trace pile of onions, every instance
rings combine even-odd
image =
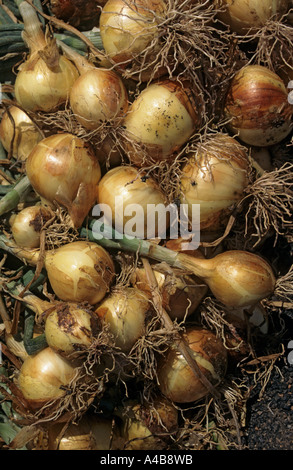
[[[182,354],[177,349],[175,344],[159,359],[157,372],[159,389],[169,399],[177,403],[187,403],[199,400],[208,394],[209,390],[200,378],[191,368]],[[227,352],[221,340],[212,332],[202,328],[188,327],[183,335],[184,339],[187,343],[194,359],[199,367],[202,373],[208,380],[212,386],[217,387],[223,380],[226,374],[227,368]]]
[[[147,50],[147,62],[151,62],[159,48],[158,39],[158,27],[163,19],[166,8],[165,2],[161,0],[138,0],[135,2],[128,2],[124,0],[108,0],[103,8],[101,12],[99,24],[101,37],[106,54],[110,58],[122,68],[127,68],[133,59],[139,62],[139,55]],[[146,59],[144,56],[144,67]]]
[[[145,294],[136,288],[126,287],[120,287],[112,291],[110,295],[105,298],[94,311],[105,325],[110,334],[113,335],[115,346],[119,348],[124,352],[129,352],[136,342],[145,332],[145,328],[147,317],[147,313],[150,307],[148,299]]]
[[[229,120],[228,127],[230,131],[238,135],[242,142],[257,147],[265,147],[274,145],[279,143],[288,136],[292,129],[292,119],[293,107],[288,101],[288,91],[282,79],[276,74],[266,67],[258,65],[247,65],[240,69],[232,79],[225,103],[225,112],[226,116]]]
[[[197,105],[194,101],[190,85],[181,81],[171,80],[166,80],[152,83],[145,88],[141,92],[130,106],[127,114],[122,122],[123,130],[122,134],[123,138],[123,147],[130,161],[135,165],[140,166],[152,162],[158,162],[166,160],[171,160],[174,156],[182,147],[200,126],[200,115]]]
[[[230,27],[232,31],[242,35],[255,32],[263,26],[271,19],[279,20],[284,14],[288,13],[290,6],[290,0],[214,0],[215,7],[220,7],[221,10],[218,14],[219,19]]]
[[[125,442],[125,450],[157,450],[164,449],[165,443],[164,441],[168,439],[171,434],[177,431],[178,427],[178,412],[175,406],[168,400],[164,397],[157,397],[153,403],[126,402],[124,406],[125,412],[122,414],[123,424],[121,433]]]
[[[66,386],[68,386],[75,376],[76,372],[74,365],[48,347],[35,354],[27,357],[22,364],[18,378],[18,385],[24,397],[32,408],[39,408],[48,402],[62,398],[66,393]]]
[[[101,177],[101,170],[99,162],[90,145],[83,140],[69,133],[61,133],[59,134],[54,134],[40,141],[34,148],[29,155],[26,162],[26,174],[32,186],[36,192],[53,206],[57,204],[66,208],[68,212],[74,227],[80,227],[91,208],[97,200],[97,193],[98,183]]]
[[[9,154],[10,150],[13,157],[18,160],[25,161],[31,151],[39,141],[43,138],[41,133],[27,114],[17,106],[10,106],[8,110],[2,115],[0,125],[0,139],[4,148]]]
[[[126,165],[124,166],[119,166],[108,171],[101,179],[98,186],[98,202],[104,213],[104,220],[110,225],[115,225],[115,229],[130,236],[134,234],[139,238],[154,238],[158,237],[168,229],[169,220],[168,213],[158,211],[158,217],[152,222],[148,216],[148,209],[151,205],[167,207],[167,199],[157,182],[152,177],[147,175],[136,168],[131,166]]]
[[[192,221],[192,209],[195,204],[200,205],[200,226],[201,230],[207,229],[211,230],[215,230],[225,223],[225,215],[231,213],[231,208],[243,197],[244,191],[248,183],[248,175],[249,167],[248,152],[238,143],[236,139],[224,134],[218,133],[203,145],[199,145],[197,151],[188,158],[187,162],[183,166],[180,178],[180,196],[181,204],[188,204],[188,216]]]
[[[46,223],[52,218],[52,214],[50,210],[44,206],[38,205],[33,206],[29,206],[25,208],[20,211],[10,219],[11,229],[12,234],[15,241],[17,245],[21,247],[32,248],[38,248],[40,244],[41,231]]]
[[[71,48],[62,43],[62,48],[70,60],[74,63],[78,70],[80,75],[74,83],[70,91],[69,100],[70,106],[78,122],[84,127],[89,130],[97,129],[101,124],[109,121],[113,124],[116,119],[118,125],[117,119],[125,114],[128,108],[128,93],[124,84],[121,78],[115,71],[95,66]]]
[[[173,320],[182,321],[190,316],[200,304],[208,290],[207,286],[195,276],[191,276],[183,274],[176,274],[161,270],[153,268],[153,272],[155,276],[159,290],[160,290],[163,308],[168,312],[169,317]],[[133,285],[137,288],[145,292],[151,300],[152,296],[151,291],[147,281],[146,273],[144,268],[140,267],[135,269],[135,270],[131,277]]]
[[[24,30],[23,37],[29,49],[29,57],[20,67],[15,82],[15,96],[18,103],[27,111],[42,111],[49,112],[54,110],[67,101],[71,87],[78,76],[78,72],[74,64],[64,56],[60,54],[57,46],[55,40],[44,34],[41,24],[33,7],[24,1],[18,6],[23,19],[24,25]]]
[[[75,352],[86,350],[92,343],[98,330],[98,326],[94,316],[90,310],[77,304],[73,304],[72,302],[57,303],[55,307],[51,309],[46,316],[44,332],[48,346],[56,352],[64,357],[68,357]]]

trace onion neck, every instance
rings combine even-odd
[[[72,48],[61,41],[57,40],[57,44],[62,50],[68,59],[72,61],[80,74],[81,75],[88,71],[88,70],[92,70],[96,67],[90,63],[87,59],[74,50]]]
[[[203,280],[207,280],[214,276],[214,264],[213,259],[198,258],[179,252],[176,257],[174,267],[189,271]]]
[[[23,38],[27,45],[29,49],[31,54],[40,50],[44,49],[46,46],[46,38],[36,12],[32,6],[28,3],[26,1],[22,1],[19,5],[19,10],[23,20],[24,25]]]

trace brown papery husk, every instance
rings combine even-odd
[[[223,30],[219,30],[216,18],[217,10],[209,1],[197,2],[174,0],[165,0],[166,9],[163,15],[153,13],[154,21],[158,24],[157,35],[145,49],[130,60],[116,62],[109,58],[112,67],[126,79],[136,80],[138,88],[142,83],[147,84],[163,77],[171,79],[183,77],[191,81],[202,110],[202,116],[212,118],[216,121],[219,114],[219,102],[225,92],[228,80],[237,62],[243,60],[243,55],[238,48],[235,40]]]

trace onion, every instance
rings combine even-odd
[[[72,423],[67,427],[65,423],[50,424],[48,431],[48,446],[49,450],[67,450],[71,451],[92,450],[111,450],[118,449],[119,437],[117,428],[113,427],[112,420],[97,415],[97,416],[88,413],[83,415],[80,421],[76,423]]]
[[[159,361],[157,372],[159,389],[169,399],[177,403],[187,403],[199,400],[206,396],[209,392],[207,388],[202,382],[199,377],[195,375],[183,356],[174,346],[170,348]],[[218,386],[224,378],[227,370],[227,352],[222,342],[216,336],[213,332],[201,328],[189,327],[183,335],[191,351],[193,357],[204,375],[214,387]]]
[[[88,0],[85,2],[82,0],[49,0],[49,6],[50,10],[54,16],[79,29],[80,31],[89,30],[93,28],[98,25],[99,19],[99,14],[98,5],[103,5],[106,1]]]
[[[152,221],[149,215],[152,205],[165,209],[167,205],[165,196],[158,184],[154,179],[134,167],[128,166],[119,166],[108,171],[102,178],[98,186],[98,201],[100,205],[107,206],[105,209],[104,217],[108,224],[114,225],[117,230],[130,236],[134,235],[139,238],[154,238],[164,234],[169,223],[169,217],[167,212],[158,210],[158,218]]]
[[[218,133],[204,144],[198,146],[197,150],[192,156],[188,156],[188,160],[183,166],[180,178],[180,196],[181,204],[188,204],[188,214],[191,221],[193,205],[198,204],[200,207],[200,229],[216,230],[220,224],[224,225],[225,220],[224,216],[230,213],[236,202],[242,198],[248,183],[248,171],[249,165],[248,154],[242,146],[233,138],[224,134]]]
[[[292,114],[293,108],[288,101],[288,92],[281,78],[266,67],[257,65],[248,65],[239,70],[232,80],[225,103],[225,115],[230,121],[228,125],[230,131],[238,134],[240,139],[247,144],[259,147],[265,147],[277,144],[290,134],[292,127]]]
[[[67,56],[74,63],[78,70],[80,75],[72,86],[69,97],[70,106],[78,122],[87,129],[92,130],[96,129],[103,123],[110,121],[113,126],[114,120],[118,123],[118,118],[123,116],[126,112],[128,108],[128,93],[121,78],[115,71],[96,67],[73,49],[60,42],[60,44]]]
[[[76,351],[82,351],[87,349],[92,343],[95,337],[97,330],[97,322],[90,310],[77,304],[67,302],[65,303],[57,303],[56,307],[50,310],[46,316],[44,332],[48,346],[62,356],[69,356]]]
[[[276,281],[273,270],[267,261],[262,257],[248,251],[236,250],[230,250],[218,254],[212,258],[208,259],[204,259],[191,257],[182,253],[178,254],[178,261],[175,266],[188,269],[205,281],[217,299],[225,305],[232,308],[238,308],[251,305],[255,305],[260,301],[273,293]]]
[[[33,355],[26,358],[20,370],[18,381],[19,387],[24,397],[33,408],[37,408],[43,406],[46,402],[63,397],[66,393],[65,387],[69,385],[76,373],[75,367],[65,359],[48,347]]]
[[[122,122],[123,128],[123,146],[128,157],[133,164],[140,166],[146,162],[153,161],[171,160],[193,134],[195,130],[199,128],[200,122],[200,118],[198,110],[193,98],[189,85],[175,80],[166,80],[159,82],[150,84],[141,92],[131,105],[127,114]]]
[[[184,275],[161,271],[159,268],[154,267],[153,270],[159,288],[161,293],[162,303],[163,308],[167,311],[171,319],[174,320],[181,321],[190,316],[200,304],[208,290],[207,286],[194,276]],[[134,273],[132,275],[132,282],[135,287],[143,291],[152,299],[150,288],[147,282],[146,272],[144,268],[136,268]]]
[[[51,211],[45,207],[39,205],[34,206],[30,206],[23,209],[19,212],[12,218],[11,225],[11,231],[14,239],[17,245],[22,247],[33,248],[38,248],[40,245],[40,241],[41,231],[46,222],[47,222],[51,219],[52,215]]]
[[[280,20],[282,16],[288,12],[290,7],[290,0],[261,0],[263,1],[255,0],[214,0],[215,6],[221,8],[226,7],[224,11],[219,12],[218,16],[220,20],[229,25],[232,31],[242,35],[248,32],[251,33],[255,32],[263,26],[270,20],[273,19]]]
[[[135,343],[145,332],[146,315],[149,309],[149,301],[145,294],[136,288],[126,287],[120,287],[112,291],[110,295],[101,302],[95,311],[98,316],[107,327],[114,338],[115,345],[125,352],[129,352]]]
[[[28,58],[19,68],[14,87],[16,100],[26,111],[42,111],[49,112],[54,110],[67,101],[71,87],[78,76],[78,72],[75,66],[65,57],[60,54],[54,39],[52,39],[43,33],[41,24],[33,7],[23,0],[19,7],[24,23],[24,39],[28,46],[30,54]]]
[[[55,134],[45,138],[36,145],[28,157],[26,164],[26,173],[34,190],[42,197],[53,204],[59,204],[67,209],[73,224],[76,228],[81,225],[97,198],[97,191],[98,183],[101,177],[101,170],[100,165],[89,144],[74,135],[67,133]]]
[[[158,51],[158,45],[154,46],[157,41],[158,35],[158,27],[162,20],[164,12],[166,8],[165,2],[160,0],[137,0],[134,2],[129,2],[125,0],[108,0],[101,12],[99,25],[101,37],[106,54],[116,63],[118,63],[124,69],[130,64],[132,60],[139,60],[139,55],[148,48],[147,60],[144,56],[144,66],[146,61],[150,62],[155,56]]]
[[[18,160],[25,161],[31,151],[38,142],[42,139],[42,135],[36,127],[28,115],[17,106],[12,106],[6,111],[5,111],[2,117],[0,125],[0,139],[4,148],[8,153],[11,150],[13,157]]]
[[[77,241],[62,246],[52,252],[46,252],[45,265],[50,283],[54,292],[60,300],[71,302],[87,302],[92,305],[96,304],[102,300],[108,291],[113,280],[115,272],[113,260],[106,250],[97,244],[85,241]]]
[[[154,400],[154,403],[146,403],[140,404],[136,402],[126,402],[124,406],[125,410],[122,416],[123,422],[122,435],[126,443],[124,447],[127,450],[159,450],[165,448],[165,442],[168,442],[170,434],[174,433],[178,428],[178,412],[174,405],[170,401],[163,397],[159,397]]]

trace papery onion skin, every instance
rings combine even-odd
[[[62,20],[77,28],[81,31],[88,30],[98,26],[99,18],[99,12],[98,5],[104,5],[107,1],[88,0],[85,2],[82,0],[50,0],[49,5],[50,10],[57,18]]]
[[[19,212],[13,218],[11,226],[11,232],[15,241],[17,245],[21,247],[32,248],[38,248],[40,245],[40,237],[41,231],[46,222],[47,222],[52,218],[52,214],[50,210],[40,205],[26,207]]]
[[[0,139],[4,148],[8,152],[12,151],[12,156],[18,160],[25,161],[34,147],[43,137],[40,131],[36,127],[31,119],[26,113],[16,106],[11,106],[8,111],[5,111],[1,118],[0,129]],[[10,115],[12,119],[11,121]]]
[[[113,120],[123,116],[126,112],[128,108],[128,94],[126,89],[120,76],[113,71],[104,69],[95,68],[82,73],[71,88],[69,100],[71,108],[78,122],[88,129],[92,130],[97,128],[104,122]]]
[[[56,203],[66,208],[71,216],[72,222],[76,228],[80,227],[91,208],[97,200],[97,187],[101,177],[101,170],[99,162],[91,146],[81,139],[69,133],[62,133],[60,134],[54,134],[44,139],[37,144],[29,155],[26,164],[26,173],[35,191],[42,197],[52,203]]]
[[[139,238],[154,238],[159,236],[165,228],[168,228],[169,220],[165,213],[153,224],[148,224],[147,214],[148,212],[148,205],[152,204],[157,205],[161,204],[167,207],[167,199],[157,182],[153,179],[134,167],[126,165],[116,167],[108,171],[102,178],[98,186],[98,204],[107,204],[111,210],[112,220],[107,222],[113,224],[118,231],[132,235],[127,229],[127,225],[131,220],[133,215],[126,214],[127,205],[134,204],[138,205],[142,212],[140,219],[140,227],[136,226],[136,236]]]
[[[155,15],[162,15],[165,9],[165,5],[163,1],[157,0],[139,0],[131,3],[121,0],[108,0],[102,10],[100,17],[100,32],[104,48],[107,54],[112,59],[117,63],[128,61],[145,50],[158,35],[158,19]]]
[[[175,433],[178,428],[178,412],[174,404],[164,397],[158,397],[151,403],[125,403],[125,407],[129,409],[126,411],[122,431],[122,435],[125,441],[125,450],[157,450],[164,449],[166,445],[165,443],[170,433]]]
[[[53,111],[66,102],[69,97],[69,93],[72,86],[79,75],[77,70],[73,64],[65,57],[61,55],[56,68],[52,70],[47,66],[45,62],[41,57],[29,59],[22,65],[20,70],[17,75],[15,82],[15,95],[18,103],[27,111],[40,111],[49,112]]]
[[[248,33],[254,33],[259,29],[266,24],[266,22],[274,18],[278,20],[289,11],[290,5],[290,0],[216,0],[214,2],[216,7],[220,7],[221,11],[225,7],[227,8],[223,11],[218,12],[219,19],[228,25],[232,31],[242,35]]]
[[[102,300],[108,292],[115,275],[115,267],[111,256],[106,250],[94,242],[80,241],[76,241],[62,246],[46,256],[45,265],[50,283],[54,292],[60,300],[71,302],[87,302],[91,305],[94,305]]]
[[[129,352],[135,343],[145,332],[147,313],[149,310],[149,301],[145,294],[137,289],[125,286],[113,291],[112,293],[101,302],[95,311],[97,315],[106,326],[107,324],[107,330],[113,335],[114,339],[115,345],[125,352]]]
[[[57,303],[56,307],[47,314],[46,318],[44,331],[48,345],[59,354],[66,357],[70,357],[70,355],[77,351],[84,351],[91,345],[98,330],[98,326],[94,316],[88,309],[80,305],[67,302],[65,303]]]
[[[225,102],[225,115],[229,120],[228,127],[230,131],[238,135],[240,140],[247,144],[259,147],[266,147],[279,143],[288,136],[292,129],[292,116],[293,108],[288,101],[288,92],[281,78],[266,67],[257,65],[247,65],[238,71],[232,80]]]
[[[188,140],[200,125],[200,118],[197,106],[190,91],[189,84],[183,85],[181,82],[173,80],[166,80],[159,82],[150,84],[141,92],[129,108],[129,110],[122,123],[123,127],[123,145],[126,154],[131,162],[135,165],[140,166],[151,161],[171,160],[174,156]]]
[[[192,219],[192,208],[194,203],[200,205],[200,230],[217,230],[220,226],[224,226],[227,216],[231,214],[231,210],[235,205],[244,195],[244,191],[248,184],[249,163],[248,154],[242,146],[233,138],[224,134],[219,133],[209,140],[203,148],[199,147],[198,152],[188,157],[187,161],[183,165],[180,180],[180,196],[181,204],[188,204],[188,214],[191,221]]]
[[[197,376],[193,372],[183,356],[174,346],[168,350],[164,356],[160,359],[157,372],[159,389],[168,398],[176,403],[189,403],[199,400],[208,395],[209,391]],[[214,387],[218,386],[225,377],[228,365],[227,352],[221,340],[217,338],[213,332],[201,328],[189,327],[183,335],[192,352],[192,355],[205,376]]]
[[[72,364],[48,347],[36,354],[25,359],[20,371],[18,379],[18,384],[25,399],[28,401],[32,408],[37,408],[43,406],[46,402],[60,398],[66,394],[66,390],[62,387],[67,387],[76,374],[76,370]]]

